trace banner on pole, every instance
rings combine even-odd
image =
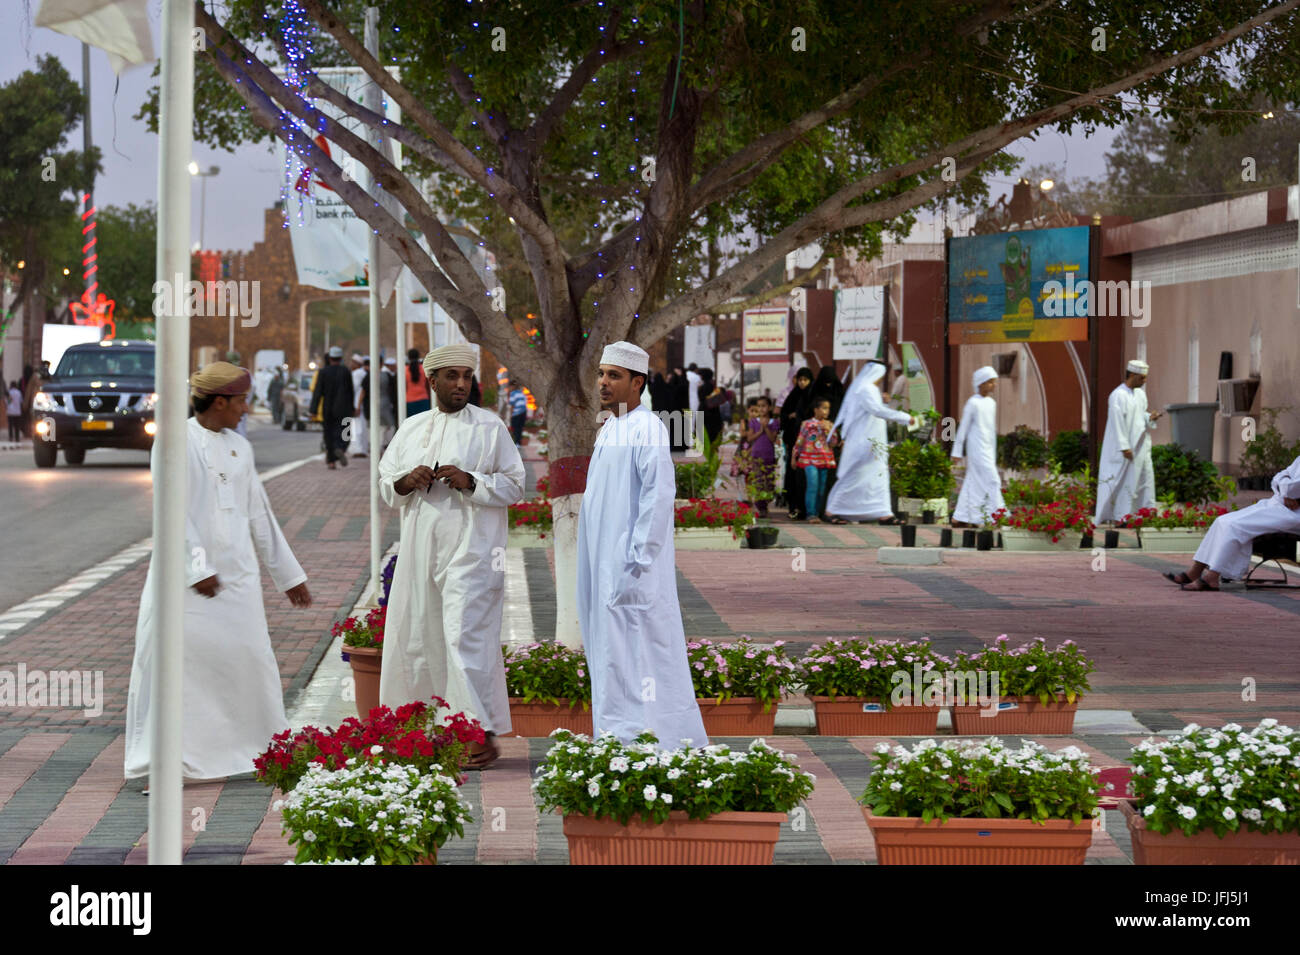
[[[744,311],[742,333],[742,362],[749,363],[772,362],[789,362],[789,308],[758,308]]]
[[[885,291],[883,286],[836,289],[833,331],[833,360],[879,359],[884,317]]]

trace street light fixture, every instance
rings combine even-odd
[[[191,161],[188,166],[188,170],[191,176],[200,177],[203,181],[201,187],[201,205],[199,249],[203,248],[204,242],[206,194],[206,178],[217,175],[220,170],[218,166],[213,165],[206,171],[201,171],[196,161]]]

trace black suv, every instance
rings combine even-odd
[[[58,448],[62,448],[68,465],[81,464],[89,447],[111,447],[151,450],[156,429],[154,410],[157,400],[155,385],[155,344],[147,341],[111,340],[97,343],[74,345],[65,350],[53,377],[44,381],[33,401],[34,456],[37,467],[55,466]]]

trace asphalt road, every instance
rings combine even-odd
[[[47,590],[151,535],[152,491],[148,452],[105,449],[89,451],[83,466],[67,467],[61,453],[56,468],[36,468],[29,445],[20,450],[0,451],[0,583],[0,612]],[[266,418],[252,417],[247,428],[260,472],[316,454],[320,449],[320,431],[286,432]]]

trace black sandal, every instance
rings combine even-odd
[[[1203,580],[1199,578],[1187,584],[1182,585],[1181,589],[1190,592],[1202,592],[1206,591],[1219,592],[1221,588],[1209,585]]]
[[[1165,572],[1161,575],[1172,582],[1181,586],[1194,582],[1190,579],[1184,571],[1176,575],[1171,572]]]

